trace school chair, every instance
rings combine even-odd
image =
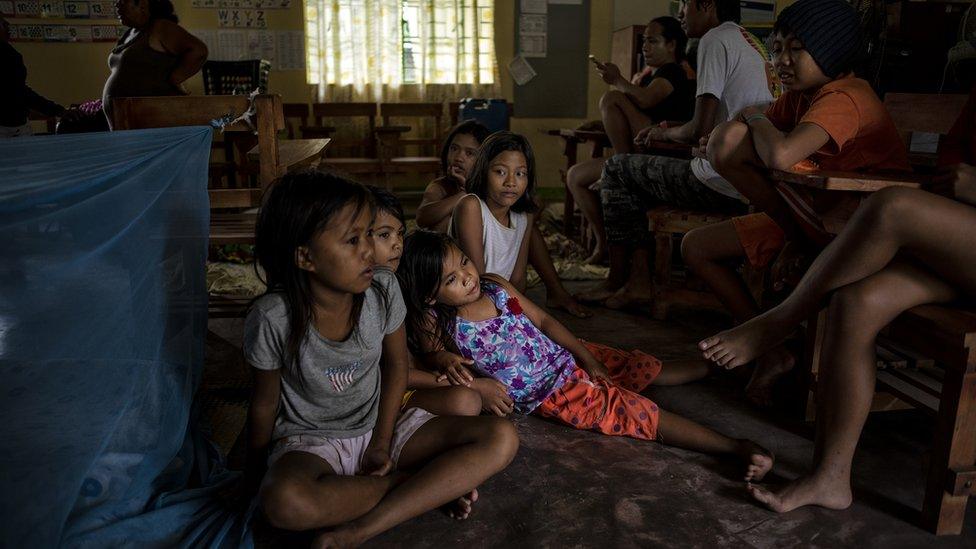
[[[878,343],[878,374],[872,411],[918,408],[935,420],[930,458],[927,466],[925,492],[920,515],[920,525],[937,535],[952,535],[961,533],[968,496],[976,494],[976,310],[958,305],[924,305],[904,312],[883,331]],[[921,173],[896,175],[821,171],[799,172],[794,170],[773,172],[773,178],[786,188],[797,188],[816,193],[845,193],[859,199],[888,186],[921,187],[928,177]],[[961,110],[966,96],[907,94],[888,94],[884,100],[900,133],[907,139],[916,131],[946,135]],[[814,419],[816,392],[827,313],[823,310],[809,318],[803,334],[804,351],[797,363],[798,393],[793,399],[809,421]],[[843,228],[847,218],[825,216],[821,221],[825,232],[836,234]],[[931,158],[916,155],[912,158],[916,166],[931,167]],[[797,216],[807,215],[793,208]]]
[[[440,151],[444,137],[443,115],[444,107],[442,103],[380,103],[380,111],[382,116],[383,126],[376,129],[380,156],[387,174],[413,173],[438,174],[441,168]],[[396,125],[404,119],[410,120],[413,125]]]
[[[320,166],[351,174],[363,174],[384,175],[384,169],[377,152],[376,132],[378,112],[376,103],[366,102],[344,102],[340,103],[312,103],[312,116],[313,124],[301,127],[302,137],[330,138],[332,141],[326,154],[320,162]]]
[[[304,103],[283,103],[282,108],[285,124],[285,129],[288,139],[294,139],[304,137],[301,133],[301,128],[308,125],[310,110],[309,105]]]

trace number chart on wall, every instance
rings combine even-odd
[[[113,0],[0,0],[0,14],[11,20],[11,40],[21,42],[115,42],[122,34],[125,28],[115,23],[116,13]],[[49,19],[78,19],[79,23],[53,24],[22,21],[17,19]],[[81,22],[88,19],[89,23]]]

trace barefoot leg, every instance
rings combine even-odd
[[[438,416],[479,416],[482,409],[482,400],[480,394],[475,390],[462,386],[446,386],[436,388],[416,390],[408,402],[407,407],[418,407]]]
[[[513,425],[505,419],[484,417],[472,418],[454,417],[436,417],[422,426],[403,448],[398,465],[399,469],[418,469],[415,473],[393,489],[365,515],[320,537],[321,544],[334,543],[339,546],[360,544],[372,537],[414,517],[471,493],[476,487],[508,465],[513,458],[518,446],[518,438]]]
[[[653,380],[652,385],[661,386],[667,386],[680,385],[699,380],[707,376],[710,370],[709,364],[705,361],[699,360],[670,361],[662,363],[661,370],[656,378]]]
[[[658,440],[665,444],[711,454],[732,454],[741,458],[746,463],[746,472],[743,478],[747,481],[760,481],[773,466],[774,458],[773,454],[751,441],[740,439],[733,439],[686,418],[660,409],[658,429]]]
[[[581,162],[573,166],[567,173],[567,185],[583,215],[590,224],[596,239],[596,246],[592,256],[586,261],[590,263],[599,262],[607,252],[606,237],[599,194],[589,189],[592,184],[599,180],[603,169],[604,159],[598,158]]]
[[[829,292],[868,277],[886,267],[899,251],[916,258],[931,271],[968,295],[976,295],[976,249],[971,244],[971,235],[976,233],[976,208],[920,190],[900,188],[888,188],[874,194],[859,208],[840,235],[817,257],[792,294],[781,304],[738,327],[702,341],[700,345],[707,359],[721,352],[731,357],[728,363],[737,365],[746,363],[782,341],[798,324],[819,308]]]
[[[605,305],[610,309],[642,308],[648,307],[653,297],[653,286],[651,280],[650,253],[647,246],[639,245],[633,251],[631,261],[632,261],[629,278],[625,284],[612,296],[606,300]]]
[[[840,288],[831,299],[818,384],[817,429],[813,470],[809,476],[799,479],[777,491],[752,490],[756,499],[777,512],[785,512],[804,505],[818,505],[830,508],[846,508],[851,502],[851,465],[858,440],[869,410],[874,392],[876,371],[875,340],[878,332],[904,310],[920,304],[950,300],[957,294],[949,285],[932,274],[909,263],[896,261],[883,270],[859,282]]]
[[[710,288],[732,315],[735,322],[744,322],[759,313],[759,308],[744,282],[735,270],[728,266],[729,260],[745,258],[745,252],[731,220],[694,229],[684,236],[681,243],[681,252],[684,262],[691,271],[706,282]]]

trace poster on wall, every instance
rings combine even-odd
[[[11,41],[20,42],[116,42],[124,31],[125,27],[110,25],[56,25],[34,24],[11,24]]]
[[[249,9],[287,9],[291,7],[291,0],[191,0],[191,7],[201,9],[221,9],[226,8]]]
[[[36,18],[77,18],[116,19],[116,12],[113,1],[109,0],[0,0],[0,14],[11,17]]]
[[[223,9],[217,11],[218,19],[218,25],[221,27],[246,28],[267,28],[267,19],[263,10],[249,10]]]
[[[209,59],[221,61],[235,61],[249,59],[263,59],[272,62],[272,70],[278,71],[287,70],[305,70],[304,31],[274,31],[251,29],[201,29],[189,31],[206,44],[210,53]]]

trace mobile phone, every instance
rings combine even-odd
[[[593,55],[591,53],[588,57],[589,61],[590,61],[599,66],[600,66],[604,65]]]

